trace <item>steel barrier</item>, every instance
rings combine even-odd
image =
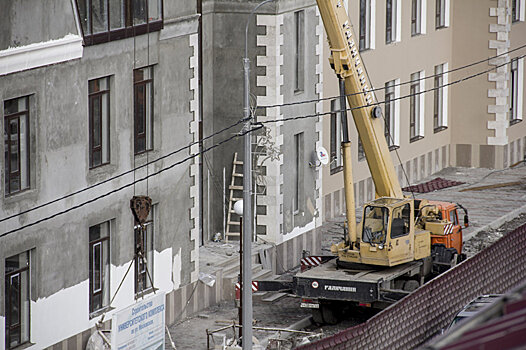
[[[296,348],[303,350],[319,350],[368,349],[372,350],[385,349],[414,349],[445,327],[462,307],[481,294],[503,293],[526,279],[526,224],[505,235],[489,247],[427,283],[400,301],[379,313],[364,323],[340,332],[334,335]]]

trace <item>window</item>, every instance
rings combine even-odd
[[[389,210],[384,207],[366,206],[364,212],[362,239],[363,242],[374,244],[384,244],[386,240],[389,218]]]
[[[362,161],[366,159],[365,152],[363,146],[363,144],[359,135],[358,140],[358,161]]]
[[[412,0],[411,24],[411,35],[414,36],[422,34],[425,34],[426,24],[426,6],[427,0]]]
[[[443,86],[448,83],[447,69],[448,65],[445,63],[435,66],[434,91],[434,133],[447,129],[447,86]]]
[[[374,49],[374,36],[375,4],[375,0],[360,0],[360,37],[359,44],[360,50]]]
[[[4,137],[5,141],[4,145],[5,159],[4,165],[5,175],[5,194],[8,195],[16,193],[29,188],[29,129],[29,97],[22,97],[4,101]]]
[[[399,207],[393,209],[393,217],[391,225],[391,238],[396,238],[401,237],[407,235],[410,231],[410,205],[406,203],[406,205]]]
[[[525,20],[524,16],[525,16],[524,10],[525,6],[525,1],[523,0],[511,0],[512,10],[512,22],[524,21]]]
[[[152,207],[147,220],[144,225],[140,225],[136,221],[134,226],[136,255],[135,256],[135,293],[138,297],[153,290],[153,279],[154,239],[154,222],[156,206],[152,206]]]
[[[334,98],[331,102],[331,114],[330,149],[330,166],[331,174],[337,173],[342,170],[343,163],[341,151],[342,134],[341,117],[339,100]]]
[[[90,290],[89,297],[89,310],[90,314],[103,309],[109,306],[110,282],[110,221],[89,227],[89,286]]]
[[[152,149],[154,144],[152,143],[153,121],[153,67],[147,67],[134,70],[134,151],[136,155]]]
[[[399,29],[400,21],[399,16],[401,13],[399,6],[402,3],[398,0],[386,0],[386,44],[401,40],[400,39],[400,27]]]
[[[458,226],[459,224],[458,218],[457,215],[457,210],[455,209],[453,209],[449,211],[449,216],[451,223],[452,221],[453,226]]]
[[[29,274],[30,262],[30,252],[25,252],[5,259],[5,309],[6,321],[5,325],[6,345],[6,349],[11,349],[30,341],[30,278]]]
[[[435,25],[437,29],[447,27],[449,26],[449,0],[435,0],[436,2],[436,21]]]
[[[303,174],[304,156],[303,133],[299,133],[294,135],[294,153],[295,157],[294,162],[294,168],[295,182],[293,204],[293,212],[296,214],[300,212],[301,208],[303,189]]]
[[[305,51],[305,14],[303,10],[294,12],[294,24],[295,26],[294,30],[295,36],[295,71],[294,92],[304,91]]]
[[[410,141],[412,142],[423,138],[423,109],[424,105],[423,100],[423,94],[421,93],[424,89],[423,88],[423,82],[424,76],[423,71],[411,74],[410,97]]]
[[[109,77],[89,81],[89,162],[90,168],[92,168],[109,163],[109,145],[110,103],[110,94]]]
[[[388,145],[391,150],[398,148],[399,144],[399,126],[400,112],[399,105],[399,79],[398,79],[387,82],[385,85],[385,134],[386,140]]]
[[[90,45],[124,38],[160,30],[162,27],[162,0],[77,0],[77,7],[84,37],[84,41],[86,45]]]
[[[515,58],[511,60],[510,71],[510,107],[509,114],[510,124],[516,123],[522,120],[523,107],[524,71],[524,58]]]

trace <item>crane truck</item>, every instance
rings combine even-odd
[[[350,21],[342,0],[316,0],[327,35],[331,53],[329,61],[340,82],[343,139],[342,145],[347,232],[343,241],[330,247],[333,258],[320,265],[296,274],[289,281],[259,281],[259,290],[292,292],[302,298],[301,307],[312,308],[314,320],[319,323],[335,323],[349,306],[357,305],[376,308],[383,308],[397,301],[417,288],[434,275],[444,271],[457,263],[462,255],[462,226],[468,226],[467,210],[456,203],[420,200],[404,196],[397,177],[385,136],[381,109],[378,105],[366,71]],[[356,224],[356,218],[351,163],[351,143],[348,135],[345,108],[345,96],[352,111],[353,118],[362,143],[367,162],[376,189],[376,198],[364,205],[361,223]],[[460,225],[458,208],[464,210],[464,224]]]

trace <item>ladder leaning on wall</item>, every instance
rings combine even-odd
[[[239,215],[235,214],[233,207],[235,202],[243,198],[243,183],[242,185],[243,177],[243,172],[238,171],[239,167],[242,171],[243,161],[237,160],[237,153],[235,151],[233,161],[232,174],[231,183],[229,187],[229,197],[227,219],[225,238],[228,243],[230,237],[240,237],[240,219]]]

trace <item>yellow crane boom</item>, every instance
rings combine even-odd
[[[374,94],[359,52],[358,43],[354,36],[351,23],[341,0],[317,0],[318,5],[327,34],[331,52],[330,63],[338,77],[344,80],[345,86],[345,91],[349,105],[352,109],[353,118],[362,142],[365,154],[375,187],[377,196],[381,197],[404,198],[394,167],[383,131],[384,125],[381,115],[381,109],[377,106]],[[349,161],[344,156],[344,162]]]

